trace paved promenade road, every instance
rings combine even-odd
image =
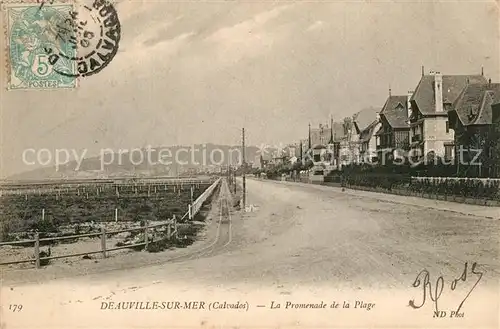
[[[423,268],[445,275],[456,275],[466,262],[476,262],[488,271],[488,276],[496,283],[500,272],[498,255],[500,220],[483,217],[495,215],[499,209],[465,205],[456,203],[359,191],[307,184],[256,180],[248,180],[251,202],[253,196],[257,203],[275,203],[284,212],[294,212],[295,225],[277,239],[294,250],[289,253],[301,256],[297,263],[304,263],[310,274],[317,273],[316,280],[322,280],[321,274],[326,271],[340,280],[353,286],[373,285],[398,287],[407,285],[410,279]],[[254,195],[251,191],[259,191],[259,195]],[[476,212],[478,216],[465,215]]]

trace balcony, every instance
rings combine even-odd
[[[416,135],[412,136],[412,143],[417,142],[423,141],[422,140],[422,136],[420,135]]]

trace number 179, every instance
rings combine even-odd
[[[9,306],[9,310],[12,312],[20,312],[22,310],[23,306],[24,305],[18,304],[20,305],[16,304],[10,304]]]

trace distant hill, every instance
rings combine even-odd
[[[104,155],[102,161],[104,170],[101,169],[101,156],[85,158],[77,170],[78,165],[77,161],[72,161],[65,165],[60,165],[57,171],[55,166],[39,168],[9,176],[5,180],[34,180],[54,178],[98,178],[132,176],[174,176],[190,168],[195,169],[212,165],[238,165],[242,147],[236,146],[208,144],[189,146],[156,147],[150,150],[150,162],[147,158],[147,150],[142,148],[141,152],[137,151],[131,154],[124,153],[120,156],[117,152],[112,157],[110,153]],[[246,149],[246,162],[253,162],[259,153],[259,148],[249,145]],[[163,164],[158,161],[161,154],[165,163],[170,160],[171,164]],[[268,149],[270,153],[276,149]],[[141,162],[141,153],[144,158]]]

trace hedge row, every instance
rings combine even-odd
[[[449,179],[441,179],[437,180],[429,179],[421,179],[417,180],[413,180],[408,188],[414,192],[419,192],[442,195],[450,195],[464,197],[477,198],[493,200],[500,200],[500,195],[499,191],[500,185],[498,181],[489,180],[483,181],[476,179],[459,180]]]
[[[380,188],[385,189],[390,191],[395,188],[402,188],[410,184],[410,177],[402,175],[395,174],[391,175],[375,174],[360,174],[358,175],[343,175],[341,181],[343,186],[361,186],[375,188]]]
[[[493,180],[465,179],[449,179],[445,178],[439,179],[424,178],[420,179],[413,179],[409,176],[392,174],[394,175],[368,174],[347,175],[343,174],[331,175],[327,181],[335,181],[340,180],[343,186],[358,186],[374,188],[380,188],[389,191],[393,189],[405,189],[413,192],[439,195],[443,195],[494,200],[500,200],[500,182]]]

